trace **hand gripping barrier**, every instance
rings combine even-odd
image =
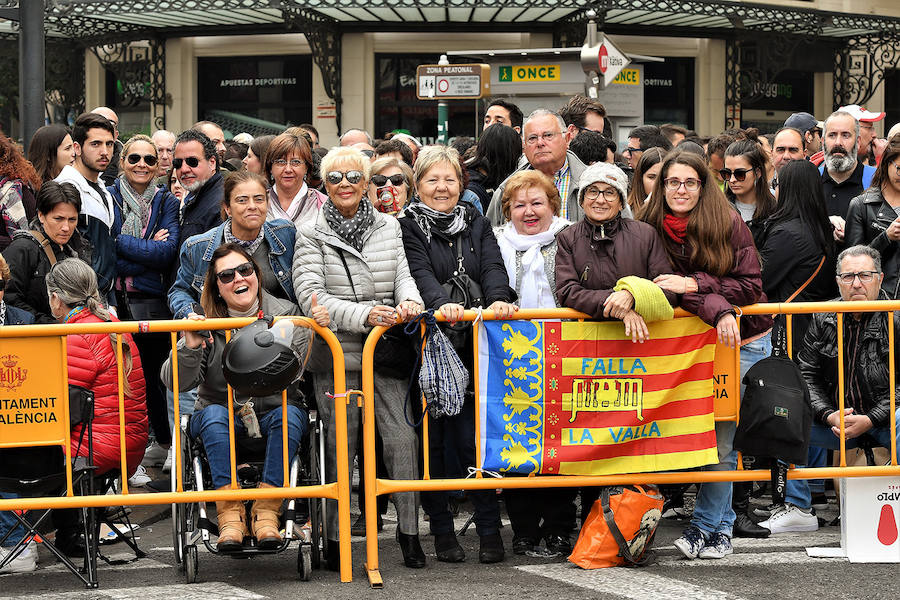
[[[769,470],[743,470],[739,459],[737,471],[697,471],[626,473],[607,475],[530,475],[526,477],[482,477],[482,470],[475,468],[475,477],[463,479],[434,479],[429,475],[428,418],[427,413],[422,424],[423,480],[394,480],[377,478],[375,470],[374,365],[375,346],[387,327],[374,327],[366,341],[362,356],[363,420],[363,450],[365,459],[366,533],[366,572],[371,587],[383,588],[383,579],[379,570],[377,524],[377,496],[392,493],[418,491],[567,487],[639,484],[662,484],[769,480]],[[792,469],[788,471],[788,479],[894,476],[900,475],[897,459],[895,418],[890,419],[891,441],[891,462],[885,466],[846,467],[846,434],[843,414],[845,391],[843,320],[846,313],[873,312],[888,312],[892,324],[895,311],[900,310],[900,301],[778,303],[758,304],[741,308],[739,315],[787,314],[788,350],[793,344],[791,338],[791,314],[836,313],[838,326],[838,388],[840,420],[840,467]],[[591,316],[569,309],[519,309],[513,320],[558,319],[588,321]],[[733,402],[715,402],[715,421],[737,421],[739,414],[739,377],[732,377],[724,384]],[[478,320],[495,320],[492,312],[467,310],[463,320],[474,322],[474,352],[475,422],[480,422],[478,362]],[[894,354],[895,350],[894,328],[889,329],[890,357],[889,361],[890,401],[891,415],[896,414]],[[721,363],[733,365],[733,373],[740,373],[740,351],[718,345],[717,353],[727,352]],[[480,433],[476,426],[475,439],[476,467],[481,464],[481,448]],[[675,312],[675,318],[694,316],[680,309]],[[441,314],[436,312],[437,321],[443,321]]]
[[[233,393],[229,385],[229,432],[232,490],[183,491],[182,453],[174,452],[175,492],[136,494],[129,493],[124,431],[125,426],[122,336],[117,334],[116,350],[118,377],[121,489],[119,494],[74,496],[72,480],[71,440],[69,426],[68,385],[65,336],[73,334],[113,334],[170,332],[172,349],[175,349],[179,331],[226,330],[226,338],[230,338],[230,330],[240,328],[256,320],[251,318],[210,319],[202,321],[173,320],[14,326],[0,327],[0,399],[17,397],[16,389],[29,379],[28,395],[43,398],[53,396],[57,410],[50,419],[43,417],[50,412],[35,413],[23,418],[31,425],[24,433],[11,436],[5,420],[0,421],[0,448],[55,445],[64,446],[66,465],[66,495],[0,500],[0,510],[26,510],[42,508],[63,508],[190,503],[201,501],[248,500],[275,498],[324,498],[337,500],[339,515],[340,576],[342,582],[352,581],[350,537],[350,495],[346,411],[339,409],[346,401],[344,354],[334,333],[305,317],[278,317],[292,319],[295,325],[309,328],[324,339],[332,352],[335,387],[334,393],[337,440],[337,482],[318,485],[288,487],[290,462],[287,453],[287,427],[282,428],[284,487],[248,489],[240,489],[236,480]],[[174,403],[175,423],[180,423],[178,388],[177,352],[173,352]],[[173,447],[181,448],[181,428],[176,426],[173,435]],[[287,422],[287,393],[282,392],[283,422]],[[42,386],[53,393],[41,393]]]

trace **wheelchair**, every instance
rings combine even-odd
[[[211,538],[218,535],[217,521],[209,518],[207,502],[172,504],[173,542],[177,570],[184,574],[187,583],[197,582],[199,566],[198,544],[202,544],[212,554],[220,554],[237,559],[248,559],[263,554],[274,554],[286,551],[294,540],[298,542],[297,567],[300,580],[309,581],[313,569],[318,569],[326,558],[327,547],[325,529],[325,499],[321,498],[289,499],[282,515],[283,541],[278,548],[268,550],[258,547],[251,533],[245,538],[242,549],[238,552],[220,553]],[[324,425],[318,418],[315,409],[309,412],[309,427],[301,442],[298,452],[291,460],[289,468],[289,486],[324,484]],[[202,443],[188,435],[190,416],[181,418],[181,463],[184,491],[212,489],[211,476]],[[265,452],[265,439],[238,437],[235,446],[238,483],[244,489],[256,487],[261,478]],[[172,491],[176,491],[177,480],[173,464]]]

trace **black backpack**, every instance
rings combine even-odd
[[[772,334],[773,338],[773,351],[771,356],[759,361],[751,367],[743,378],[743,382],[746,387],[740,404],[740,418],[734,440],[734,448],[749,456],[768,457],[796,464],[806,464],[813,414],[808,387],[797,365],[789,357],[786,350],[786,330],[784,315],[779,315],[776,319]]]

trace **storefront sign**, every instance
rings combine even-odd
[[[501,65],[499,68],[499,82],[537,82],[560,81],[561,69],[559,64],[553,64],[551,65]]]

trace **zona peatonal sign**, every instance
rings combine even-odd
[[[416,72],[417,84],[417,96],[419,100],[432,99],[478,99],[490,94],[490,66],[486,64],[454,64],[452,65],[419,65]]]

